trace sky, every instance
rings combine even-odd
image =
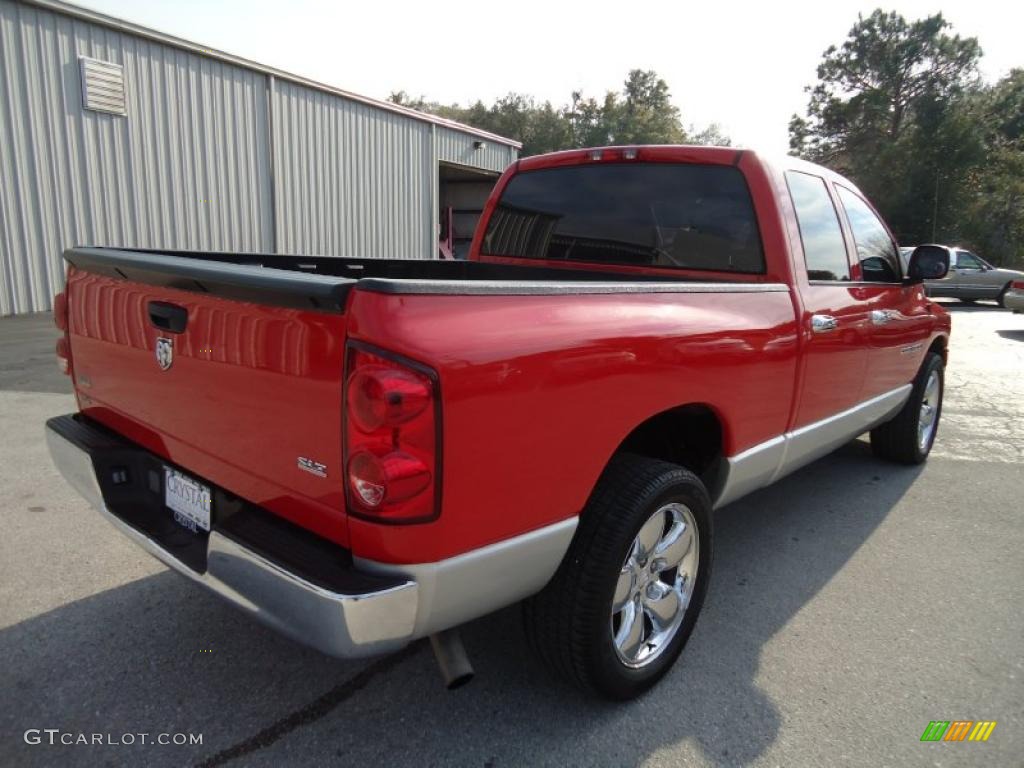
[[[502,4],[477,0],[321,2],[312,0],[78,0],[81,5],[346,90],[381,99],[396,90],[446,103],[489,102],[513,90],[562,106],[576,89],[599,98],[608,90],[619,90],[630,68],[653,69],[666,80],[685,124],[701,128],[716,121],[735,144],[780,154],[788,149],[788,121],[794,112],[803,113],[808,98],[803,88],[812,83],[824,49],[842,42],[860,13],[869,14],[877,4],[852,0],[819,0],[815,2],[661,2],[587,3],[524,0]],[[882,7],[915,19],[941,11],[958,35],[978,37],[983,50],[982,76],[991,81],[1024,64],[1021,31],[1024,27],[1024,2],[985,0],[893,0]]]

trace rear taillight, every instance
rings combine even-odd
[[[70,343],[66,336],[61,336],[57,341],[55,350],[57,358],[57,364],[62,373],[70,376],[72,372],[72,365]]]
[[[1024,291],[1024,281],[1020,280],[1012,281],[1012,288],[1015,290]]]
[[[368,433],[376,431],[383,427],[400,425],[411,420],[425,409],[431,402],[431,382],[423,376],[412,371],[370,363],[360,366],[351,373],[347,386],[349,412],[359,429]]]
[[[56,326],[63,334],[57,341],[55,350],[59,369],[66,375],[72,375],[72,363],[70,343],[68,336],[68,306],[66,293],[62,292],[55,295],[53,303],[53,319]]]
[[[53,308],[53,319],[56,326],[60,331],[68,331],[68,314],[67,295],[63,291],[54,295]]]
[[[347,353],[345,394],[346,400],[345,448],[347,492],[350,512],[381,521],[407,523],[431,520],[438,515],[440,479],[439,399],[437,377],[430,369],[407,359],[351,342]]]

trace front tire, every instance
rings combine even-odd
[[[583,511],[575,537],[555,576],[544,590],[524,603],[524,621],[529,642],[538,656],[554,672],[578,687],[618,701],[639,696],[664,676],[679,655],[694,628],[710,579],[712,551],[711,503],[703,484],[694,474],[678,465],[628,454],[614,456]]]
[[[922,463],[927,459],[935,440],[941,414],[944,389],[944,362],[940,355],[929,352],[914,382],[910,396],[901,410],[894,418],[871,431],[871,446],[876,456],[900,463],[913,465]]]

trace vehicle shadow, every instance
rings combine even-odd
[[[1024,341],[1024,330],[1014,329],[1012,330],[998,330],[997,334],[1003,338],[1018,341]]]
[[[463,634],[478,677],[459,691],[445,692],[426,643],[383,661],[339,662],[303,648],[246,619],[167,571],[83,599],[0,631],[0,652],[3,656],[0,763],[24,765],[145,761],[151,765],[222,764],[237,756],[242,763],[357,764],[385,759],[389,765],[637,765],[658,751],[688,740],[699,746],[707,763],[723,766],[746,765],[758,758],[776,740],[782,723],[779,706],[758,686],[763,648],[845,565],[910,488],[921,470],[877,462],[864,441],[855,441],[831,456],[717,513],[715,572],[704,612],[681,660],[660,685],[636,702],[615,704],[591,700],[550,677],[528,652],[515,606],[468,625]],[[205,734],[201,747],[29,747],[21,737],[27,727],[90,733],[188,732]]]

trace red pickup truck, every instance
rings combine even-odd
[[[620,700],[644,692],[670,668],[692,631],[709,583],[713,511],[869,431],[876,454],[900,462],[922,462],[932,446],[940,414],[950,318],[924,294],[921,279],[942,277],[949,266],[946,249],[920,246],[903,274],[896,242],[855,185],[819,166],[727,148],[640,146],[570,151],[521,160],[505,171],[485,208],[468,261],[385,260],[76,248],[67,251],[67,288],[56,301],[59,363],[72,377],[80,411],[47,422],[52,458],[70,483],[123,532],[160,560],[286,635],[340,658],[379,654],[429,635],[452,685],[471,675],[455,627],[521,600],[529,641],[546,664],[582,688]]]

